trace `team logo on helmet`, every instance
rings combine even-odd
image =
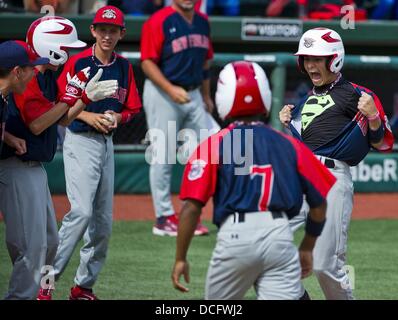
[[[111,19],[116,19],[116,12],[112,9],[105,9],[103,13],[102,18]]]
[[[192,162],[190,171],[188,175],[188,179],[191,181],[197,180],[198,179],[202,177],[204,172],[204,169],[207,164],[204,160],[200,159],[197,159]]]
[[[314,42],[315,42],[315,40],[311,38],[304,38],[304,45],[307,49],[308,48],[312,47]]]

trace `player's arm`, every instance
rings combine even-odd
[[[313,154],[304,144],[293,138],[288,137],[296,151],[297,161],[297,169],[300,179],[303,192],[306,196],[306,200],[310,208],[310,213],[306,220],[305,235],[299,248],[300,261],[302,269],[302,278],[309,276],[312,271],[312,261],[313,263],[312,253],[317,237],[319,237],[326,221],[326,198],[328,193],[336,181],[334,176]]]
[[[142,108],[142,104],[137,89],[134,75],[132,66],[129,62],[128,69],[128,83],[127,94],[128,92],[127,98],[124,104],[120,113],[110,110],[105,111],[105,113],[111,114],[114,120],[113,123],[108,126],[109,129],[112,130],[116,129],[120,123],[126,123],[130,122],[137,113],[139,113]]]
[[[4,141],[7,145],[16,150],[15,153],[17,155],[22,155],[27,152],[26,141],[13,135],[6,131],[4,133]]]
[[[299,253],[302,272],[301,278],[307,278],[312,272],[313,261],[312,252],[314,248],[316,241],[317,237],[321,234],[323,228],[326,220],[326,201],[323,201],[320,205],[316,207],[310,208],[309,214],[306,221],[305,234],[303,239],[299,247]]]
[[[181,275],[183,275],[186,282],[189,283],[190,280],[189,275],[189,264],[187,260],[187,254],[201,211],[203,204],[196,200],[192,199],[187,199],[184,204],[182,210],[180,214],[178,228],[176,251],[176,255],[175,262],[172,273],[172,278],[173,286],[177,289],[183,292],[189,291],[189,289],[181,284],[180,279]]]
[[[282,124],[285,128],[288,128],[292,118],[291,111],[294,107],[294,105],[288,104],[283,107],[279,113],[279,119]]]
[[[358,105],[357,107],[360,112],[367,117],[369,125],[369,132],[370,142],[372,146],[377,149],[383,145],[384,131],[384,127],[381,120],[380,115],[375,102],[372,96],[362,90],[361,95],[358,101]]]
[[[177,86],[173,84],[165,77],[156,63],[151,59],[147,59],[142,61],[141,65],[142,69],[145,74],[151,81],[165,92],[175,103],[182,104],[190,102],[190,97],[186,90],[181,87]]]
[[[59,102],[52,108],[51,109],[34,120],[29,124],[29,128],[31,132],[35,135],[38,135],[54,124],[68,111],[69,107],[66,103],[60,102]]]
[[[212,113],[214,109],[214,105],[213,101],[211,97],[210,84],[210,62],[211,61],[207,60],[204,65],[203,70],[203,80],[201,88],[201,92],[206,109],[209,113]]]

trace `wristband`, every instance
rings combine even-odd
[[[326,219],[321,222],[315,222],[315,221],[311,219],[310,215],[309,214],[306,220],[305,232],[311,236],[316,237],[318,237],[321,233],[324,227],[324,225],[326,221]]]
[[[367,116],[368,121],[372,121],[376,120],[380,118],[380,115],[378,111],[377,112],[375,115],[371,116]]]
[[[369,134],[370,142],[373,143],[378,143],[384,136],[384,127],[382,123],[377,130],[373,130],[369,128]]]
[[[93,103],[92,102],[88,97],[85,91],[83,91],[81,98],[82,102],[86,105],[91,104],[89,103]]]

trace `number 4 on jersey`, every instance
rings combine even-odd
[[[258,175],[262,178],[261,190],[261,194],[258,205],[259,211],[267,211],[268,206],[271,198],[274,179],[274,174],[271,165],[264,165],[260,166],[256,165],[250,166],[250,174],[252,178]]]

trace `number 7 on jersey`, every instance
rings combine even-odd
[[[259,211],[267,211],[267,210],[272,193],[272,188],[274,180],[274,174],[271,165],[261,165],[263,166],[255,165],[250,166],[250,174],[252,179],[257,175],[261,176],[262,181],[261,186],[261,194],[258,205]]]

